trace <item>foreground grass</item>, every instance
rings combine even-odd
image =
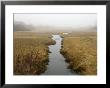
[[[61,36],[64,37],[62,44],[61,54],[63,54],[66,59],[66,60],[69,64],[68,68],[69,68],[76,71],[81,74],[88,75],[96,75],[97,73],[97,44],[96,33],[77,33],[75,34],[76,33],[68,35],[64,36],[65,35]]]
[[[39,34],[32,32],[14,32],[14,74],[17,75],[38,75],[42,73],[46,70],[46,66],[48,63],[48,54],[49,50],[48,49],[48,45],[55,44],[55,41],[52,40],[50,35],[48,34]]]

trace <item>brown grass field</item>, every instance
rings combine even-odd
[[[48,55],[49,51],[48,49],[48,45],[55,44],[55,43],[56,42],[51,39],[51,35],[49,34],[38,34],[34,32],[14,32],[14,40],[13,38],[14,42],[13,41],[14,45],[13,43],[14,47],[14,75],[38,75],[44,72],[45,71],[49,60],[48,59]]]
[[[86,75],[96,75],[97,73],[97,36],[96,32],[81,32],[83,33],[78,32],[77,33],[73,33],[66,35],[60,35],[64,38],[62,42],[62,48],[60,52],[62,53],[60,54],[63,54],[66,59],[66,60],[69,64],[68,68],[69,68],[79,73],[79,74]]]

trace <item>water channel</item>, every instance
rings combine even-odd
[[[56,44],[54,45],[47,46],[49,47],[49,51],[52,53],[49,53],[49,63],[47,67],[47,70],[41,75],[78,75],[76,73],[67,68],[68,67],[68,63],[65,62],[65,59],[62,54],[60,54],[61,45],[62,37],[61,39],[60,35],[51,35],[53,36],[52,39],[56,41]]]

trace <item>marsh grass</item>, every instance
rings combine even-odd
[[[48,60],[49,62],[48,56],[49,48],[48,50],[48,45],[55,44],[55,41],[52,40],[50,35],[48,34],[39,34],[31,32],[14,32],[14,45],[13,43],[14,47],[14,75],[38,75],[44,72],[47,68]]]
[[[94,33],[88,32],[90,33],[85,32],[87,33],[79,33],[67,35],[66,36],[62,35],[64,39],[63,39],[62,43],[61,54],[64,54],[62,55],[66,58],[65,61],[67,61],[69,64],[68,68],[69,68],[81,74],[86,75],[96,75],[97,73],[97,39],[95,31]]]

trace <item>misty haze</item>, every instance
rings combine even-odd
[[[82,13],[76,14],[68,14],[70,13],[60,14],[54,13],[52,14],[14,14],[14,26],[13,31],[14,35],[13,39],[14,61],[14,75],[97,75],[97,14],[93,13],[86,14]]]
[[[71,31],[69,32],[74,31],[94,31],[96,30],[97,20],[97,14],[14,14],[14,21],[15,27],[15,31],[29,31],[44,32],[60,31]],[[20,25],[23,26],[23,25],[26,26],[26,29],[22,28],[17,29],[16,25],[17,26],[20,27]],[[31,27],[33,28],[30,28]]]

